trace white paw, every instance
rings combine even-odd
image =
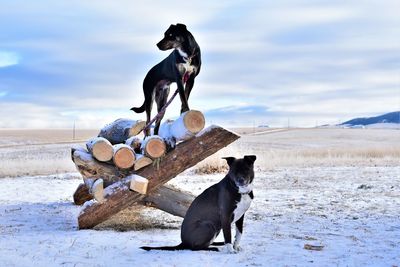
[[[238,244],[234,243],[233,248],[235,251],[240,252],[238,251],[243,251],[242,247]]]
[[[229,244],[225,244],[222,248],[220,248],[221,253],[222,252],[231,254],[236,253],[238,252],[234,249],[232,244],[231,243],[227,243]]]

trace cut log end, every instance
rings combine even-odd
[[[93,157],[102,162],[106,162],[111,160],[113,155],[113,150],[112,145],[107,139],[100,137],[96,137],[91,139],[86,143],[86,146],[88,150],[93,156]]]
[[[112,147],[109,142],[101,141],[100,141],[93,145],[93,147],[92,152],[94,157],[98,160],[104,162],[109,161],[112,159],[113,151]]]
[[[120,146],[117,148],[113,150],[115,150],[114,152],[113,161],[116,166],[121,169],[128,169],[132,167],[134,165],[135,161],[135,154],[132,149],[126,146]]]
[[[144,121],[137,121],[136,124],[133,125],[129,130],[129,134],[128,136],[130,137],[138,135],[144,128],[146,126],[146,122]]]
[[[139,156],[138,156],[135,162],[134,166],[134,170],[136,171],[149,165],[153,162],[151,158],[141,155]]]
[[[185,127],[187,130],[194,134],[196,134],[202,130],[204,128],[205,124],[205,120],[204,116],[200,111],[194,110],[189,110],[185,115],[183,119]]]
[[[158,138],[153,138],[149,140],[146,143],[144,150],[145,154],[151,158],[156,159],[154,158],[158,158],[162,156],[166,153],[166,146],[162,139]]]
[[[130,184],[130,189],[141,194],[146,194],[147,192],[148,183],[148,179],[138,175],[132,175],[131,181]]]
[[[97,179],[94,183],[91,190],[94,198],[97,202],[102,203],[105,201],[104,196],[104,186],[103,179]]]

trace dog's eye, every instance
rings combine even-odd
[[[174,35],[170,34],[169,33],[169,37],[172,37]]]

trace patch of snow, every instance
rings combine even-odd
[[[168,120],[161,124],[161,125],[159,129],[159,136],[164,139],[164,141],[169,147],[174,148],[176,145],[176,138],[172,135],[171,131],[171,127],[173,122],[173,120]]]
[[[77,217],[81,208],[72,204],[72,195],[82,179],[53,179],[54,175],[44,177],[3,178],[0,190],[0,266],[225,266],[399,266],[400,228],[399,224],[400,204],[400,167],[327,167],[283,168],[265,172],[257,172],[254,181],[254,199],[245,216],[243,233],[240,245],[242,250],[234,254],[203,251],[142,251],[139,246],[176,245],[180,243],[180,230],[176,229],[119,232],[113,231],[77,230]],[[190,174],[177,177],[171,183],[197,194],[223,178],[224,174],[198,176]],[[162,211],[149,210],[147,214],[154,220],[162,223],[166,215]],[[323,245],[322,251],[312,251],[304,249],[304,244]],[[215,241],[224,241],[220,234]],[[366,185],[365,189],[359,189],[361,185]],[[175,227],[180,225],[178,220]]]
[[[400,129],[400,123],[376,123],[374,124],[366,125],[365,128],[372,129]]]
[[[76,152],[78,156],[79,155],[80,158],[84,161],[93,161],[94,159],[93,157],[89,152],[81,150],[77,150],[73,153],[75,154]]]
[[[131,181],[131,176],[128,176],[120,181],[116,182],[113,184],[105,188],[104,193],[104,195],[105,197],[114,193],[118,191],[128,190],[127,182],[129,185],[130,179]]]
[[[217,128],[222,128],[221,126],[216,125],[212,124],[214,125],[211,125],[205,128],[194,136],[199,137]],[[231,130],[224,128],[223,129],[226,131],[230,132],[235,135],[239,136],[241,135]]]
[[[113,145],[113,152],[114,154],[119,150],[123,148],[125,148],[133,152],[134,153],[133,149],[128,145],[120,143],[121,144],[117,144]]]

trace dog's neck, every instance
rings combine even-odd
[[[227,177],[229,186],[236,192],[240,194],[248,194],[253,191],[253,184],[251,183],[244,186],[239,186],[235,183],[234,179],[229,176],[229,173]]]
[[[179,46],[178,48],[176,48],[181,57],[186,61],[189,60],[189,57],[187,53],[183,51]]]
[[[190,64],[192,60],[195,56],[199,54],[199,50],[195,48],[193,51],[187,51],[181,48],[183,47],[179,46],[175,48],[176,50],[185,62]]]
[[[190,64],[192,59],[194,58],[192,57],[195,57],[197,53],[196,54],[196,50],[193,51],[191,55],[188,55],[188,53],[184,51],[183,51],[181,47],[177,47],[176,50],[177,50],[179,54],[185,62],[185,63],[189,63]]]
[[[240,186],[238,187],[239,189],[239,193],[242,194],[248,194],[253,191],[253,184],[251,183],[249,184],[244,186]]]

